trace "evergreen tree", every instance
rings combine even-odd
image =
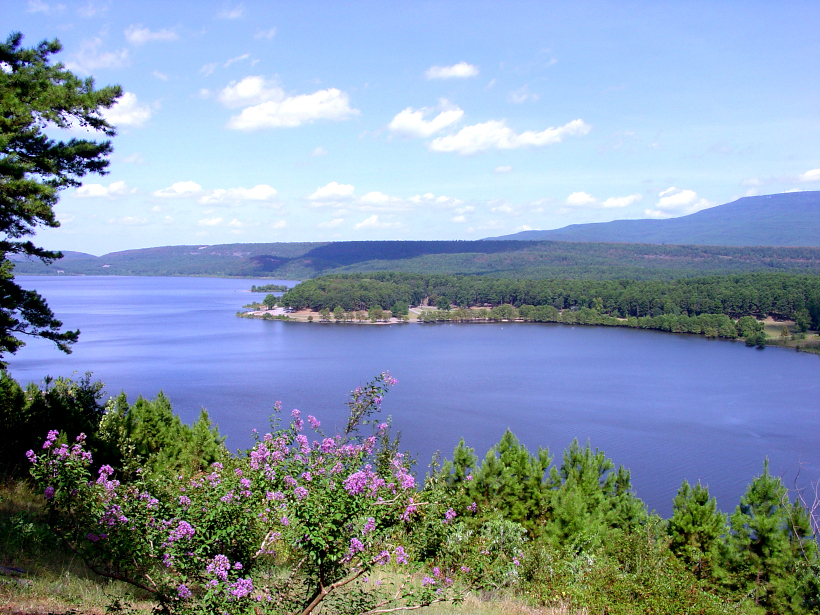
[[[671,550],[699,578],[715,577],[721,543],[719,538],[726,533],[727,516],[717,510],[717,499],[709,497],[708,488],[701,485],[699,481],[693,488],[685,479],[673,501],[673,514],[667,526]]]
[[[553,541],[563,542],[581,534],[600,541],[607,531],[612,528],[633,529],[646,520],[646,511],[642,502],[632,493],[630,472],[621,466],[615,471],[614,463],[596,448],[593,452],[588,443],[583,450],[575,439],[564,453],[560,469],[553,467],[549,477],[553,488],[549,501],[548,519],[545,531]]]
[[[51,64],[51,57],[62,49],[59,41],[44,41],[34,48],[22,48],[22,34],[13,32],[0,47],[0,195],[0,367],[4,366],[3,353],[15,353],[24,343],[18,335],[31,335],[51,340],[65,353],[77,339],[80,331],[61,331],[62,326],[38,292],[22,289],[14,280],[12,258],[35,258],[49,264],[63,255],[35,246],[27,237],[33,236],[39,226],[55,228],[60,225],[53,212],[60,190],[81,185],[79,179],[89,173],[104,174],[109,163],[107,157],[112,151],[110,141],[99,142],[74,138],[67,141],[56,141],[46,134],[46,129],[66,129],[76,125],[101,132],[108,137],[114,136],[116,130],[102,116],[102,110],[112,107],[122,92],[118,85],[95,90],[93,78],[82,80],[59,64]]]
[[[755,603],[773,613],[806,612],[805,589],[807,564],[804,555],[811,561],[816,560],[816,547],[811,543],[808,519],[804,509],[791,504],[787,491],[780,478],[771,475],[767,458],[762,474],[752,480],[730,520],[730,532],[727,539],[728,551],[726,564],[733,574],[732,585],[737,589],[752,596]]]
[[[100,437],[108,446],[107,459],[111,464],[122,468],[127,473],[139,466],[146,468],[151,474],[174,476],[181,472],[189,474],[204,470],[213,462],[221,460],[227,452],[223,444],[225,437],[219,434],[218,427],[212,424],[207,411],[203,408],[197,421],[192,426],[184,425],[178,415],[174,414],[170,399],[161,391],[154,400],[147,400],[141,396],[130,406],[124,393],[109,401],[105,415],[100,423]]]

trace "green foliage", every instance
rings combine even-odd
[[[265,297],[262,303],[269,309],[275,307],[277,301],[277,297],[273,294],[269,294],[265,296]]]
[[[18,337],[22,334],[40,337],[53,341],[60,350],[70,353],[70,345],[76,341],[80,331],[61,331],[62,325],[38,293],[22,289],[14,280],[12,260],[37,259],[47,264],[62,257],[60,253],[39,248],[27,239],[41,226],[55,228],[60,225],[53,211],[60,190],[81,185],[79,179],[89,173],[105,173],[112,148],[109,141],[100,142],[74,138],[67,141],[56,141],[46,134],[45,128],[66,129],[76,125],[113,136],[116,130],[102,117],[102,111],[112,106],[122,93],[120,86],[111,86],[95,91],[92,78],[82,80],[59,64],[51,64],[51,57],[62,49],[59,41],[44,41],[33,48],[22,48],[22,34],[13,32],[0,47],[0,125],[0,267],[0,367],[5,366],[1,355],[15,352],[25,343]]]
[[[102,401],[104,384],[99,381],[92,382],[90,373],[75,380],[66,378],[46,379],[41,387],[32,383],[24,390],[6,371],[0,371],[0,443],[0,476],[18,476],[28,472],[24,454],[27,450],[35,448],[43,441],[50,430],[55,429],[72,440],[82,432],[91,436],[91,447],[96,446],[99,442],[93,437],[104,411]]]
[[[185,425],[173,411],[170,400],[161,391],[154,400],[147,400],[140,396],[133,405],[129,405],[124,392],[109,401],[99,426],[99,439],[103,448],[101,459],[122,470],[127,475],[132,475],[138,467],[151,476],[175,476],[181,474],[188,476],[203,471],[213,463],[224,460],[228,454],[223,444],[225,437],[220,435],[217,427],[211,423],[207,411],[203,408],[197,421],[191,426]]]
[[[812,536],[808,516],[803,508],[790,502],[787,491],[780,478],[770,475],[767,459],[762,474],[754,478],[730,519],[730,531],[726,541],[728,547],[725,564],[732,574],[730,582],[736,589],[752,596],[755,604],[765,607],[768,612],[789,612],[796,613],[809,612],[811,602],[816,602],[816,596],[809,596],[805,590],[810,571],[817,563],[817,546]]]
[[[717,577],[720,573],[717,569],[722,545],[720,538],[725,534],[727,517],[717,509],[716,499],[709,497],[708,489],[699,482],[693,487],[684,480],[673,502],[673,514],[667,526],[667,531],[670,538],[670,549],[697,578]]]
[[[287,291],[289,287],[284,284],[268,284],[256,286],[252,284],[251,292],[268,293],[283,292]]]
[[[560,469],[553,466],[549,475],[553,488],[549,502],[545,527],[545,535],[554,542],[562,543],[583,535],[594,541],[603,540],[610,529],[617,528],[633,530],[646,521],[645,505],[632,493],[630,472],[621,466],[615,472],[615,465],[601,450],[592,450],[588,444],[582,449],[576,439],[564,453]]]
[[[581,537],[557,547],[542,543],[533,545],[526,553],[523,568],[522,591],[540,605],[570,611],[630,615],[635,613],[684,614],[698,613],[706,615],[749,613],[737,600],[722,598],[711,593],[668,549],[662,526],[656,518],[652,518],[645,526],[633,532],[615,531],[605,545],[593,545]]]
[[[306,418],[320,442],[310,445],[299,410],[292,411],[290,424],[282,429],[277,416],[271,430],[246,453],[212,465],[208,472],[181,479],[163,475],[150,480],[144,471],[125,484],[112,478],[113,468],[101,466],[96,481],[89,468],[91,461],[81,437],[71,447],[55,442],[56,432],[50,432],[44,445],[29,453],[32,476],[44,494],[51,526],[96,573],[135,585],[152,594],[163,612],[186,614],[310,613],[317,610],[335,613],[359,613],[376,609],[405,610],[448,600],[459,600],[466,590],[481,583],[482,577],[499,578],[494,569],[508,570],[520,554],[521,530],[510,524],[490,524],[475,536],[457,541],[469,555],[468,560],[442,557],[440,544],[454,544],[451,535],[460,531],[439,474],[434,474],[419,492],[402,455],[395,454],[380,474],[376,444],[386,426],[375,419],[385,392],[395,381],[386,372],[351,394],[351,413],[345,433],[326,437],[313,415]],[[369,583],[369,576],[389,572],[388,583]],[[372,436],[363,432],[370,425]]]

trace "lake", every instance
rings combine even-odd
[[[347,393],[385,369],[400,380],[383,403],[406,449],[418,454],[421,474],[437,449],[449,457],[461,437],[482,457],[508,426],[531,451],[546,445],[557,459],[574,437],[601,449],[617,463],[629,467],[637,494],[653,509],[668,517],[672,499],[683,479],[706,482],[722,510],[733,510],[751,478],[760,472],[767,455],[774,473],[782,474],[790,485],[801,462],[803,478],[820,477],[820,357],[781,349],[754,350],[740,343],[652,331],[545,324],[415,324],[379,326],[291,323],[236,318],[240,306],[265,295],[248,293],[251,284],[283,283],[275,280],[125,277],[18,277],[21,285],[39,290],[68,328],[81,328],[81,337],[72,355],[62,355],[49,343],[33,339],[9,361],[11,374],[22,382],[89,371],[106,383],[107,393],[152,396],[163,389],[185,421],[191,422],[205,406],[233,449],[250,445],[250,429],[265,430],[274,401],[318,416],[327,432],[344,422]]]

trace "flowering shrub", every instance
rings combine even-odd
[[[46,497],[52,527],[94,572],[139,586],[155,596],[162,610],[171,613],[310,613],[322,603],[324,611],[344,613],[373,613],[459,599],[496,561],[508,567],[513,558],[493,553],[489,539],[473,536],[468,549],[458,518],[471,512],[450,507],[441,475],[434,471],[420,491],[405,457],[391,450],[387,461],[379,457],[379,442],[388,427],[372,418],[395,379],[384,373],[351,393],[350,418],[343,434],[323,435],[318,418],[307,416],[313,438],[304,433],[305,424],[299,411],[294,409],[285,428],[275,419],[271,432],[261,436],[247,453],[215,464],[205,473],[151,480],[140,478],[120,485],[111,466],[104,466],[92,477],[90,455],[84,450],[82,436],[72,445],[55,446],[56,432],[51,432],[41,451],[30,451],[31,472]],[[471,561],[458,561],[456,544],[471,554]],[[461,539],[449,538],[461,532]]]

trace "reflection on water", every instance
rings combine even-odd
[[[759,472],[768,454],[773,471],[784,473],[789,484],[800,462],[805,463],[804,476],[820,475],[820,359],[816,356],[776,349],[752,350],[742,344],[660,332],[539,324],[460,324],[370,326],[273,322],[235,318],[235,311],[260,296],[246,292],[252,285],[271,281],[196,278],[94,277],[58,278],[20,277],[24,285],[42,292],[66,326],[83,330],[73,355],[65,356],[36,339],[9,361],[12,374],[22,382],[90,370],[107,384],[107,393],[153,396],[162,388],[186,421],[195,420],[201,406],[206,406],[233,449],[250,445],[250,429],[265,429],[275,399],[318,416],[327,430],[343,422],[347,392],[385,369],[400,380],[384,404],[407,449],[418,453],[422,469],[437,449],[449,455],[462,435],[481,457],[508,427],[532,450],[544,444],[557,458],[574,437],[590,443],[630,469],[638,495],[661,514],[670,514],[672,498],[683,479],[706,482],[724,510],[733,509],[750,479]]]

